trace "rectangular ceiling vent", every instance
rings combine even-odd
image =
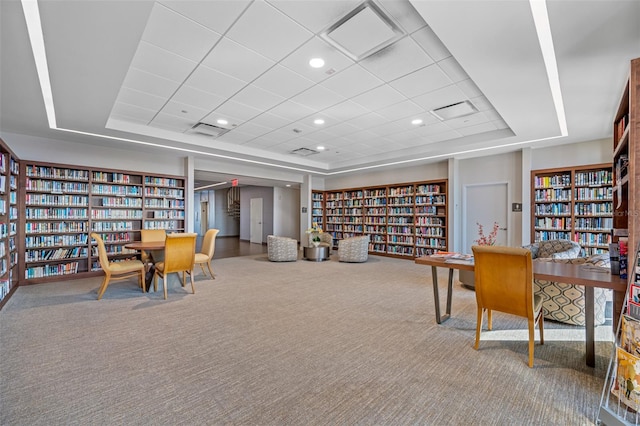
[[[473,114],[479,111],[477,109],[470,101],[467,100],[432,110],[431,113],[442,121],[444,121],[469,115]]]
[[[304,148],[299,148],[292,151],[291,150],[291,154],[303,156],[306,156],[304,157],[311,155],[316,154],[319,152],[312,149]]]
[[[401,27],[372,0],[366,0],[339,20],[320,33],[320,37],[354,60],[358,61],[370,56],[401,39],[405,34]]]
[[[209,124],[200,122],[192,127],[191,132],[194,133],[212,137],[216,138],[228,132],[230,130],[224,128]]]

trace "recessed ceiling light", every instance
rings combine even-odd
[[[224,125],[228,124],[228,121],[224,119],[218,119],[217,122],[219,124]]]
[[[416,125],[422,124],[423,122],[423,120],[421,119],[415,119],[411,121],[411,124]]]
[[[291,187],[291,184],[286,184],[286,187]]]
[[[315,148],[319,151],[322,151],[326,149],[324,146],[318,146]]]
[[[324,66],[325,62],[322,58],[313,58],[309,61],[309,65],[314,68],[320,68]]]
[[[314,122],[314,124],[319,125],[321,125],[325,123],[326,122],[322,119],[315,119]]]

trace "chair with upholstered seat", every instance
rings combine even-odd
[[[193,276],[193,271],[195,263],[195,252],[196,238],[197,234],[193,233],[175,233],[166,235],[166,240],[164,254],[164,261],[155,263],[154,282],[154,290],[157,291],[158,276],[163,280],[164,290],[164,299],[167,299],[167,278],[169,274],[182,272],[182,286],[185,286],[187,273],[189,273],[193,295],[195,292]]]
[[[284,262],[297,261],[298,255],[298,244],[297,240],[287,237],[268,235],[267,238],[267,248],[268,260],[274,262]]]
[[[348,262],[352,263],[365,262],[368,260],[369,235],[362,236],[350,237],[338,241],[338,257],[340,262]]]
[[[475,290],[477,305],[477,323],[475,344],[474,348],[478,350],[480,339],[484,312],[487,311],[487,322],[488,330],[492,330],[492,310],[527,318],[529,337],[529,368],[534,366],[534,333],[536,322],[539,326],[540,334],[540,344],[544,343],[543,331],[542,296],[533,292],[533,270],[530,250],[520,248],[484,245],[472,247],[475,265]]]
[[[140,230],[141,236],[141,242],[161,242],[165,241],[166,237],[166,231],[162,229],[144,229]],[[145,263],[151,263],[162,259],[153,259],[151,253],[141,249],[141,260]]]
[[[315,237],[319,237],[320,239],[318,246],[323,246],[331,248],[333,248],[333,239],[332,235],[328,232],[324,232],[320,233],[309,233],[308,236],[308,246],[313,246],[313,240]]]
[[[205,234],[200,252],[195,254],[195,264],[200,265],[202,269],[204,275],[207,276],[204,266],[206,264],[212,279],[216,279],[215,278],[213,271],[211,267],[211,261],[214,255],[215,249],[215,241],[216,237],[219,232],[219,229],[209,229]]]
[[[97,242],[99,260],[101,267],[105,274],[103,281],[98,291],[97,299],[100,300],[109,284],[113,280],[117,280],[126,279],[134,276],[138,278],[138,284],[144,292],[146,291],[144,278],[145,272],[144,264],[138,260],[133,260],[117,262],[110,262],[108,257],[103,239],[96,233],[91,233],[91,237]]]

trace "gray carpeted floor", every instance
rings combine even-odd
[[[260,255],[214,260],[216,280],[197,279],[195,296],[171,279],[168,300],[162,300],[162,291],[143,295],[133,281],[112,282],[101,301],[95,300],[100,278],[21,287],[0,312],[0,425],[210,424],[239,425],[582,425],[594,423],[611,350],[610,325],[597,328],[596,368],[585,366],[583,329],[546,322],[546,345],[536,345],[535,368],[528,368],[526,321],[495,312],[493,332],[484,332],[479,352],[473,349],[476,310],[474,292],[456,285],[451,319],[440,326],[435,321],[430,269],[409,261],[373,256],[364,264],[340,264],[335,255],[330,262],[271,263]]]

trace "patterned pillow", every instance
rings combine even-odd
[[[610,267],[610,260],[609,253],[605,253],[603,254],[593,255],[587,258],[587,259],[586,263],[593,264],[591,265],[602,267]]]

